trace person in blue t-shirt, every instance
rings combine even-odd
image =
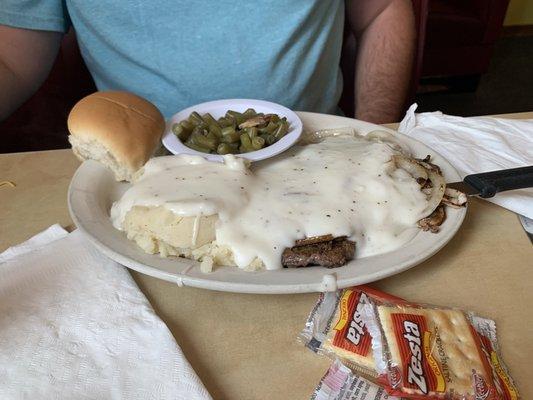
[[[355,88],[356,118],[378,123],[398,121],[406,95],[412,62],[415,38],[414,19],[410,0],[178,0],[0,0],[0,120],[6,117],[35,92],[46,78],[57,55],[62,35],[72,26],[75,30],[80,50],[99,90],[114,89],[131,91],[154,102],[166,117],[183,108],[205,101],[224,98],[253,98],[274,101],[296,110],[337,113],[342,86],[342,76],[339,67],[345,15],[358,41]]]

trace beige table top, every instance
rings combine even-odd
[[[317,294],[283,295],[251,295],[226,293],[183,287],[134,272],[133,277],[171,331],[214,399],[307,399],[330,363],[297,344],[295,339],[316,299]],[[476,200],[471,203],[465,223],[452,241],[436,255],[413,269],[378,282],[374,286],[410,300],[465,308],[496,320],[504,356],[518,385],[524,399],[533,398],[533,381],[530,374],[533,356],[533,248],[514,213],[484,201]],[[17,187],[0,186],[0,251],[27,238],[57,222],[66,227],[72,227],[66,204],[68,184],[79,163],[69,150],[0,155],[0,179],[15,182]],[[533,113],[524,113],[511,116],[517,118],[533,118]]]

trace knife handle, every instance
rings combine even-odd
[[[509,190],[533,187],[533,166],[532,166],[518,168],[501,170],[482,173],[469,175],[465,177],[463,181],[468,184],[479,190],[479,196],[485,198],[493,197],[496,193]]]

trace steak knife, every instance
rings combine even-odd
[[[452,188],[460,191],[469,196],[478,196],[484,198],[488,198],[493,197],[496,193],[509,190],[527,188],[533,187],[533,166],[527,166],[518,168],[493,171],[468,175],[460,182],[447,183],[446,187]]]

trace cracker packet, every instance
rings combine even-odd
[[[332,292],[321,293],[318,300],[307,319],[305,327],[298,338],[306,347],[319,354],[327,356],[334,360],[338,358],[343,364],[358,374],[372,380],[377,378],[373,353],[371,347],[371,338],[361,316],[360,309],[367,300],[367,296],[371,296],[377,299],[400,301],[402,300],[396,297],[365,286],[359,286]]]
[[[389,396],[385,390],[379,386],[362,377],[355,374],[350,369],[345,366],[337,359],[332,364],[318,385],[311,397],[310,400],[399,400],[397,397]]]
[[[518,391],[514,382],[510,375],[509,371],[502,358],[497,339],[496,325],[493,320],[480,317],[474,314],[469,314],[470,321],[480,340],[482,352],[492,367],[493,379],[497,389],[502,399],[509,400],[515,400],[519,398]]]
[[[403,398],[416,399],[494,400],[505,399],[500,384],[495,383],[494,376],[498,374],[484,351],[483,339],[472,324],[474,316],[457,309],[386,300],[367,297],[366,304],[361,306],[362,317],[372,338],[376,370],[378,374],[377,382],[385,388],[389,394]],[[513,382],[504,368],[500,369],[507,382]],[[482,323],[476,325],[481,329]]]

